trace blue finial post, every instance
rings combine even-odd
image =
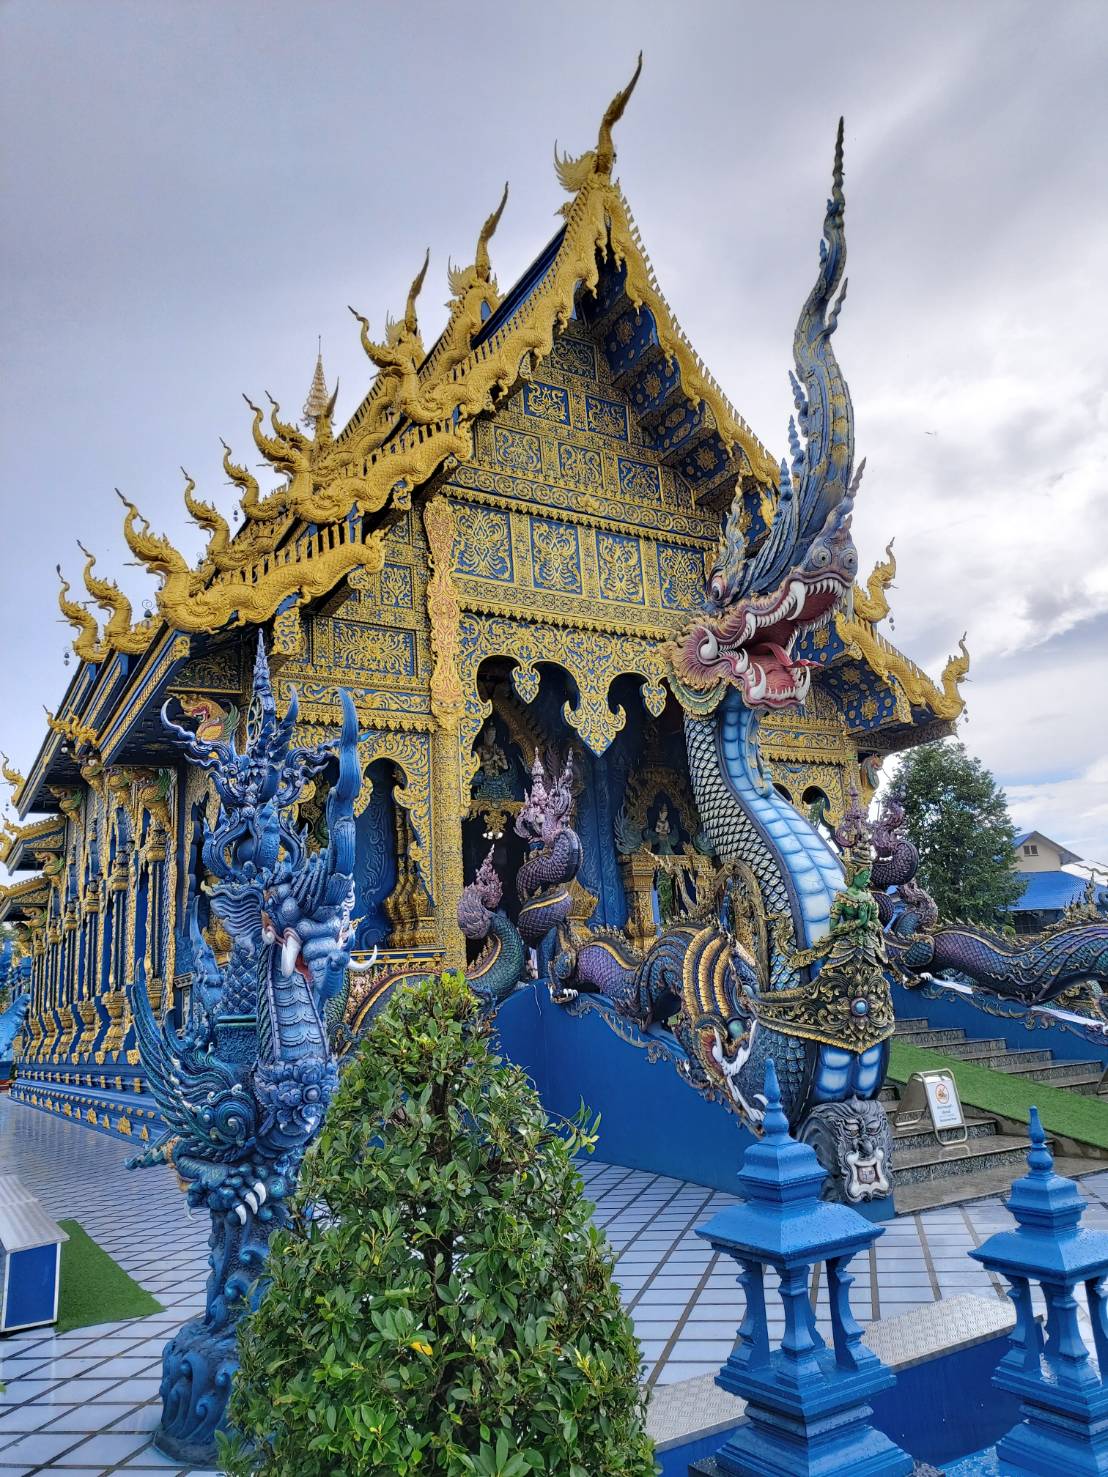
[[[696,1233],[738,1262],[746,1306],[736,1345],[716,1380],[719,1386],[746,1399],[746,1419],[714,1457],[689,1469],[702,1477],[753,1477],[787,1473],[792,1477],[904,1477],[913,1471],[913,1459],[869,1423],[869,1398],[893,1383],[894,1375],[861,1341],[862,1330],[850,1311],[848,1262],[884,1232],[852,1209],[820,1198],[826,1176],[812,1148],[790,1137],[773,1060],[768,1059],[765,1074],[764,1136],[746,1151],[738,1178],[744,1201],[719,1213]],[[830,1350],[819,1332],[808,1291],[812,1266],[826,1262],[832,1332]],[[765,1273],[768,1266],[778,1275],[786,1327],[778,1349],[771,1349],[766,1311]]]
[[[1001,1472],[1018,1477],[1061,1473],[1108,1474],[1108,1298],[1103,1287],[1108,1273],[1108,1233],[1080,1226],[1086,1203],[1074,1182],[1057,1174],[1036,1107],[1030,1109],[1028,1174],[1014,1183],[1007,1205],[1017,1224],[1015,1229],[996,1233],[969,1255],[1005,1277],[1017,1316],[1009,1347],[994,1376],[994,1384],[1021,1397],[1021,1420],[996,1446]],[[1087,1302],[1098,1371],[1080,1333],[1076,1290],[1082,1285]],[[1032,1283],[1039,1283],[1046,1306],[1045,1341],[1032,1304]]]

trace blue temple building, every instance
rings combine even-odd
[[[489,250],[505,199],[481,226],[471,266],[451,270],[448,318],[427,331],[417,312],[427,262],[382,341],[359,319],[369,388],[342,418],[319,363],[300,419],[254,403],[223,463],[238,495],[238,525],[187,481],[183,511],[207,532],[207,548],[195,563],[127,501],[123,529],[132,556],[154,576],[153,613],[136,621],[126,596],[85,554],[80,599],[64,574],[58,605],[73,629],[77,664],[23,773],[5,766],[18,817],[0,847],[11,881],[0,897],[0,918],[16,925],[30,966],[30,1002],[11,1089],[19,1101],[145,1144],[160,1124],[144,1079],[127,988],[142,978],[156,1014],[183,1023],[193,982],[185,921],[188,899],[219,962],[230,944],[207,905],[201,838],[216,804],[206,771],[184,762],[160,715],[214,741],[247,732],[254,648],[263,634],[280,707],[299,694],[299,742],[318,745],[338,731],[340,686],[356,702],[363,783],[357,806],[356,954],[377,952],[378,968],[350,991],[349,1026],[356,1031],[392,982],[468,958],[457,907],[491,846],[501,875],[519,870],[525,848],[515,829],[536,760],[571,761],[581,861],[573,882],[571,922],[579,930],[618,928],[642,950],[708,886],[714,863],[682,738],[684,720],[668,652],[708,596],[705,581],[725,525],[751,548],[768,547],[782,470],[689,344],[661,290],[613,166],[609,115],[593,151],[557,161],[565,221],[514,285],[499,288]],[[789,663],[807,671],[801,702],[768,705],[758,742],[775,794],[827,834],[847,813],[853,792],[869,800],[884,756],[950,731],[962,708],[965,647],[935,683],[881,632],[895,563],[890,552],[837,611],[804,626]],[[296,822],[322,844],[326,786],[307,786]]]

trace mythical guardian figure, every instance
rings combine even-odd
[[[723,867],[723,886],[705,914],[665,933],[643,958],[618,935],[562,936],[551,969],[556,997],[571,1003],[582,990],[603,995],[618,1013],[649,1029],[667,1020],[684,1053],[681,1068],[695,1087],[729,1104],[757,1133],[764,1113],[763,1085],[767,1058],[775,1059],[791,1127],[815,1146],[830,1174],[830,1192],[851,1202],[888,1194],[891,1146],[886,1114],[878,1101],[893,1019],[880,926],[869,886],[870,855],[861,837],[845,863],[809,821],[775,792],[761,766],[758,744],[759,713],[803,704],[810,682],[809,664],[792,655],[799,636],[829,622],[847,600],[858,569],[850,518],[863,467],[855,468],[851,399],[830,343],[845,292],[841,122],[816,280],[799,319],[794,339],[796,420],[790,424],[791,467],[782,462],[776,498],[764,498],[759,523],[751,525],[740,490],[726,524],[708,585],[706,610],[671,648],[672,684],[686,711],[686,739],[690,771],[702,824]]]
[[[466,968],[466,975],[471,987],[491,1012],[513,992],[526,970],[528,951],[536,949],[549,934],[562,928],[569,916],[571,905],[568,883],[576,876],[581,856],[580,839],[567,822],[572,805],[572,754],[563,768],[547,775],[541,757],[537,753],[532,768],[532,783],[515,822],[515,830],[529,845],[529,856],[519,870],[516,881],[519,901],[518,928],[498,906],[502,896],[502,882],[493,865],[493,847],[484,859],[472,883],[464,889],[458,906],[458,924],[468,939],[487,940],[477,959]]]
[[[983,925],[940,920],[934,900],[915,879],[919,861],[917,849],[906,835],[904,809],[895,795],[888,797],[871,832],[877,856],[873,877],[891,964],[909,984],[917,983],[922,975],[954,974],[970,981],[983,992],[1030,1005],[1045,1004],[1088,983],[1108,987],[1108,921],[1092,906],[1079,910],[1036,937],[1013,939]]]
[[[230,734],[194,733],[161,715],[191,761],[210,772],[221,803],[217,824],[204,832],[203,864],[214,879],[209,903],[233,940],[230,958],[221,971],[200,931],[192,898],[187,935],[194,980],[188,1021],[182,1034],[156,1022],[142,980],[129,990],[142,1061],[169,1130],[153,1148],[129,1162],[132,1168],[170,1160],[187,1189],[189,1204],[212,1215],[206,1313],[180,1330],[163,1353],[162,1414],[156,1445],[179,1462],[211,1466],[235,1367],[237,1322],[249,1305],[247,1292],[264,1265],[270,1234],[288,1221],[287,1205],[305,1149],[317,1132],[338,1079],[325,1021],[329,1002],[341,996],[349,963],[355,846],[353,805],[360,787],[355,708],[342,691],[343,725],[337,748],[337,774],[327,800],[327,848],[309,854],[304,836],[290,824],[289,811],[308,779],[336,767],[333,747],[293,747],[296,697],[278,721],[263,644],[259,641],[246,743],[240,752]]]

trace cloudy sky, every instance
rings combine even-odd
[[[935,674],[965,629],[973,659],[964,740],[1005,783],[1017,825],[1042,829],[1086,856],[1108,860],[1108,207],[1103,150],[1108,118],[1108,6],[1101,1],[933,3],[690,3],[380,4],[347,0],[4,0],[0,5],[3,392],[4,634],[0,660],[0,745],[25,769],[65,685],[68,628],[57,623],[55,563],[79,581],[78,536],[140,601],[151,585],[126,564],[115,485],[188,548],[179,464],[228,507],[218,437],[245,455],[250,440],[242,392],[302,405],[321,334],[328,376],[341,375],[340,415],[353,409],[370,379],[346,305],[353,302],[380,330],[430,243],[433,261],[420,312],[428,343],[444,318],[447,257],[468,264],[476,232],[508,177],[513,192],[492,255],[506,287],[550,236],[563,198],[550,165],[555,140],[575,152],[593,144],[601,110],[644,48],[644,76],[617,136],[620,174],[663,287],[691,340],[765,443],[784,449],[792,323],[812,279],[837,117],[845,113],[850,293],[837,338],[868,466],[855,526],[864,569],[896,535],[895,641]]]

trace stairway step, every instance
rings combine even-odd
[[[900,1092],[898,1086],[887,1083],[881,1087],[879,1094],[879,1101],[884,1105],[894,1104],[898,1102],[900,1097]]]
[[[937,1048],[961,1044],[966,1041],[966,1032],[961,1028],[938,1029],[923,1029],[906,1032],[902,1029],[902,1023],[898,1022],[895,1031],[895,1038],[905,1040],[909,1045],[925,1048],[933,1047]]]
[[[981,1055],[1002,1055],[1008,1050],[1006,1041],[1002,1038],[975,1039],[971,1038],[958,1043],[953,1043],[944,1049],[945,1054],[960,1059],[972,1060]]]
[[[894,1154],[894,1165],[899,1165],[904,1154],[925,1149],[936,1149],[941,1147],[930,1124],[930,1120],[926,1117],[919,1125],[897,1128],[890,1122],[893,1136]],[[997,1138],[999,1129],[994,1118],[966,1118],[966,1125],[969,1141]]]
[[[926,1017],[908,1018],[897,1017],[896,1028],[898,1032],[909,1033],[918,1030],[927,1030],[931,1029],[930,1023]]]
[[[1011,1166],[1015,1175],[1021,1173],[1026,1166],[1026,1156],[1030,1147],[1027,1140],[1013,1135],[997,1134],[986,1138],[972,1139],[962,1147],[926,1147],[894,1155],[892,1180],[894,1189],[926,1181],[973,1176],[977,1172]]]
[[[1075,1086],[1092,1083],[1090,1090],[1094,1093],[1102,1073],[1102,1064],[1096,1061],[1051,1061],[1046,1064],[998,1064],[995,1069],[1011,1074],[1019,1075],[1030,1081],[1052,1082],[1060,1086]]]
[[[1100,1075],[1099,1070],[1096,1076],[1090,1075],[1080,1078],[1076,1078],[1055,1084],[1080,1095],[1096,1097],[1099,1101],[1108,1102],[1108,1097],[1099,1092]]]
[[[1000,1051],[986,1050],[978,1054],[970,1054],[960,1055],[959,1059],[973,1065],[1008,1072],[1016,1071],[1035,1066],[1048,1067],[1056,1063],[1052,1053],[1049,1049],[1035,1049],[1015,1050],[1001,1049]]]
[[[1024,1172],[1024,1168],[1015,1169],[1009,1164],[959,1177],[921,1181],[896,1189],[896,1212],[901,1215],[974,1200],[987,1196],[1006,1196],[1014,1179]],[[1098,1172],[1103,1164],[1088,1159],[1055,1156],[1055,1171],[1068,1179]]]

